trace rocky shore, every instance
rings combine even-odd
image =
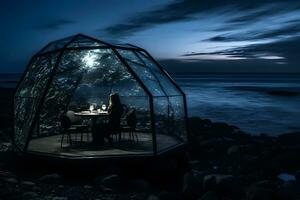
[[[195,199],[203,195],[201,199],[215,199],[210,196],[216,196],[216,199],[273,199],[300,199],[300,179],[299,175],[300,163],[300,159],[299,155],[300,149],[300,133],[291,133],[283,134],[277,137],[272,137],[265,135],[253,136],[243,132],[239,128],[222,123],[214,123],[206,119],[190,118],[191,139],[192,138],[189,146],[190,166],[191,171],[189,176],[195,178],[199,178],[202,185],[194,195]]]
[[[102,169],[95,167],[86,169],[82,168],[66,173],[73,166],[68,166],[66,171],[59,168],[47,169],[46,164],[39,163],[34,167],[26,161],[17,159],[11,152],[10,143],[10,136],[12,131],[11,122],[12,117],[10,107],[7,107],[6,113],[2,112],[0,118],[6,122],[1,124],[0,137],[1,148],[0,159],[0,199],[44,199],[55,200],[90,199],[121,200],[125,199],[170,200],[182,199],[195,200],[300,200],[300,133],[288,133],[275,137],[265,135],[253,136],[242,131],[237,127],[223,123],[213,122],[207,119],[189,118],[189,127],[190,131],[189,142],[186,151],[178,156],[171,156],[157,160],[153,160],[143,166],[132,165],[125,165],[113,163]],[[11,100],[12,96],[5,99],[1,98],[2,103]],[[84,174],[89,171],[88,175]]]

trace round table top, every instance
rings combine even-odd
[[[108,112],[106,111],[96,112],[98,111],[89,112],[91,111],[83,111],[75,113],[75,116],[83,116],[92,117],[96,116],[94,117],[101,116],[108,116]]]

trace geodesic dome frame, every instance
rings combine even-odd
[[[32,58],[17,87],[15,95],[14,113],[15,117],[13,142],[14,150],[19,153],[32,153],[68,157],[68,155],[59,155],[53,152],[45,150],[40,151],[35,148],[38,140],[40,146],[47,146],[47,139],[59,134],[59,119],[70,107],[76,109],[85,104],[89,104],[96,101],[103,103],[110,93],[115,92],[120,95],[122,102],[138,111],[138,119],[141,132],[147,136],[151,136],[151,150],[143,151],[138,153],[129,151],[125,154],[113,156],[144,155],[155,156],[181,147],[187,143],[187,110],[185,94],[167,73],[151,56],[148,52],[141,48],[129,44],[123,45],[110,44],[88,36],[79,34],[74,36],[51,42],[35,55]],[[78,158],[112,156],[103,154],[99,155],[79,155]]]

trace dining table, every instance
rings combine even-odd
[[[104,135],[100,136],[99,134],[101,134],[96,132],[98,132],[96,127],[97,125],[97,120],[100,118],[104,119],[101,121],[104,121],[107,117],[108,119],[108,112],[106,111],[99,111],[95,110],[97,111],[83,111],[77,112],[76,111],[75,116],[80,117],[90,118],[92,121],[91,127],[92,125],[93,142],[97,142],[95,140],[97,136],[101,138]]]
[[[75,116],[88,117],[93,117],[104,116],[108,116],[108,112],[106,111],[79,111],[81,112],[77,112],[76,111]]]
[[[98,118],[101,117],[108,117],[108,112],[106,111],[79,111],[81,112],[77,112],[76,111],[75,116],[80,117],[84,117],[91,118],[92,120],[93,127],[96,123]]]

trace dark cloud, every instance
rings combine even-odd
[[[241,51],[245,53],[253,53],[253,54],[261,52],[270,53],[277,55],[281,55],[286,58],[291,65],[300,69],[298,66],[299,66],[300,62],[299,58],[300,44],[300,36],[296,37],[294,37],[283,41],[273,42],[274,43],[251,45],[247,47],[241,48],[240,49]]]
[[[217,51],[210,53],[203,53],[201,52],[197,53],[193,53],[183,54],[182,57],[191,57],[193,61],[198,59],[195,59],[195,56],[203,56],[210,55],[212,56],[217,55],[228,56],[231,58],[235,58],[252,59],[256,59],[259,57],[266,55],[270,55],[270,52],[267,52],[258,48],[252,49],[248,46],[249,47],[238,47],[221,51]],[[276,56],[278,56],[277,54]],[[188,60],[190,60],[189,58]]]
[[[261,6],[265,6],[276,3],[280,3],[280,0],[246,0],[242,1],[228,0],[227,1],[211,0],[204,3],[200,1],[196,0],[182,0],[178,1],[175,1],[162,7],[143,13],[139,13],[135,16],[125,20],[124,22],[112,25],[102,30],[110,35],[117,36],[129,36],[136,32],[149,28],[153,26],[175,22],[186,21],[196,19],[195,14],[208,13],[212,10],[216,10],[220,8],[231,7],[235,7],[234,11],[236,12],[253,11],[249,14],[244,16],[238,16],[230,21],[229,20],[229,24],[236,23],[236,24],[249,22],[249,20],[256,20],[260,17],[262,17],[276,13],[283,12],[283,10],[290,9],[290,7],[285,9],[279,9],[271,7],[270,6],[271,10],[266,7],[264,10],[255,11]],[[298,1],[294,0],[288,0],[284,3],[292,2],[299,3]],[[294,9],[297,6],[293,6]]]
[[[300,21],[291,24],[276,30],[267,32],[259,35],[257,38],[258,39],[264,39],[277,37],[288,36],[296,36],[300,34]]]
[[[293,10],[295,10],[299,8],[299,3],[295,2],[294,3],[296,4],[290,4],[286,2],[283,3],[281,2],[274,3],[276,2],[268,4],[263,5],[260,7],[254,7],[247,11],[249,12],[245,13],[244,13],[240,16],[238,16],[228,21],[229,25],[235,24],[239,25],[243,25],[254,22],[263,18],[266,17],[284,13],[289,12]]]
[[[75,21],[64,19],[57,19],[53,20],[49,20],[46,22],[34,27],[34,29],[41,30],[55,30],[60,29],[65,26],[68,25],[74,24],[75,22]]]
[[[300,35],[300,21],[298,20],[292,20],[288,22],[287,22],[277,29],[273,30],[269,30],[265,29],[264,31],[256,32],[255,31],[247,33],[222,34],[207,39],[201,41],[220,42],[227,42],[248,41],[255,40],[270,39],[283,38],[287,37],[296,36]]]
[[[215,36],[209,39],[205,40],[206,41],[212,41],[215,42],[213,41],[219,42],[230,41],[231,39],[225,36],[220,36],[222,35],[218,36]]]
[[[294,37],[289,39],[278,41],[270,43],[260,44],[255,44],[242,47],[238,47],[210,53],[196,52],[182,55],[184,61],[186,57],[188,62],[191,57],[192,61],[196,61],[197,56],[214,55],[222,55],[229,56],[233,58],[247,58],[244,60],[234,60],[230,61],[232,65],[232,63],[242,63],[244,67],[251,66],[249,63],[254,65],[252,67],[257,68],[257,66],[253,63],[261,63],[261,69],[265,69],[266,66],[273,65],[276,73],[276,68],[273,64],[286,64],[278,71],[282,70],[283,71],[289,69],[290,72],[295,72],[300,73],[300,68],[297,66],[300,66],[299,54],[300,48],[300,36],[297,37]],[[280,57],[284,58],[280,63],[275,57]],[[263,66],[261,62],[266,62]],[[224,63],[228,63],[229,61],[224,61]],[[217,63],[219,61],[211,61]],[[198,58],[198,62],[202,62],[200,61]],[[271,58],[274,57],[274,59]]]
[[[208,39],[202,40],[203,41],[218,42],[224,42],[239,41],[244,41],[245,39],[249,40],[251,38],[245,38],[243,35],[242,37],[239,33],[239,35],[220,35],[212,37]]]
[[[283,65],[276,65],[275,62],[270,62],[270,60],[257,59],[245,60],[213,60],[215,61],[207,60],[193,60],[171,59],[166,59],[164,60],[159,60],[159,63],[171,73],[183,73],[187,74],[204,73],[286,73],[287,71]],[[294,68],[288,71],[289,72],[300,73],[300,69]]]
[[[183,55],[181,59],[172,59],[160,60],[160,63],[173,73],[287,73],[285,72],[294,73],[300,73],[300,62],[299,58],[300,44],[300,37],[295,37],[288,40],[265,44],[258,44],[224,50],[211,53],[192,53]],[[233,58],[242,57],[248,59],[236,60],[213,60],[197,59],[197,56],[202,56],[205,55],[223,55],[230,56]],[[262,59],[267,56],[280,56],[285,59],[280,60],[269,58],[271,59]]]
[[[218,55],[229,56],[233,58],[255,59],[256,59],[260,57],[269,55],[276,56],[282,56],[283,51],[280,51],[280,48],[275,51],[272,47],[274,45],[278,46],[277,45],[277,44],[272,43],[272,45],[268,44],[260,44],[250,45],[243,47],[237,47],[223,50],[219,51],[216,51],[209,53],[198,52],[183,54],[182,57],[191,57],[207,55]],[[284,52],[288,54],[290,52]]]

